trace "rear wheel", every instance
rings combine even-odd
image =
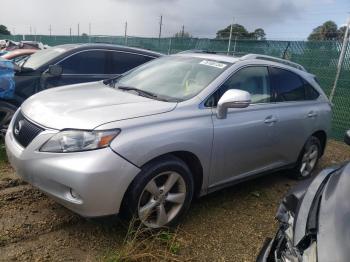
[[[295,169],[293,171],[293,176],[298,179],[304,179],[310,177],[312,173],[315,169],[317,165],[318,161],[321,156],[322,148],[321,149],[321,144],[318,138],[313,136],[311,136],[306,143],[302,151],[299,156],[297,165]]]
[[[8,127],[13,116],[17,109],[17,107],[7,102],[1,101],[0,102],[0,137],[5,135]]]
[[[152,162],[146,165],[132,183],[128,191],[127,196],[123,204],[128,214],[128,218],[134,217],[147,227],[156,229],[159,228],[176,225],[189,208],[193,195],[194,182],[190,170],[184,162],[177,158],[172,156],[168,156]]]

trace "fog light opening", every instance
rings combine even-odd
[[[70,192],[71,196],[73,199],[80,200],[80,197],[78,193],[76,192],[71,188],[70,187]]]

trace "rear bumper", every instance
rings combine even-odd
[[[92,217],[109,215],[118,213],[124,195],[129,185],[137,174],[141,170],[115,153],[109,148],[91,151],[75,153],[51,153],[39,152],[40,146],[57,131],[45,131],[40,134],[25,148],[21,147],[14,138],[10,127],[6,135],[5,142],[9,161],[16,171],[16,173],[26,181],[52,197],[58,202],[75,212],[83,216]]]

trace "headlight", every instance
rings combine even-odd
[[[73,130],[68,130],[62,131],[58,133],[48,140],[40,149],[40,151],[45,152],[65,153],[74,152],[85,151],[103,148],[107,147],[114,138],[120,133],[119,129],[115,130],[97,131]]]

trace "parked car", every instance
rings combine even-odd
[[[22,60],[35,53],[38,49],[16,49],[16,50],[9,52],[1,56],[2,58],[14,61],[15,63],[19,63]]]
[[[17,112],[8,130],[5,141],[10,162],[22,178],[48,194],[67,207],[83,216],[92,217],[121,213],[127,216],[135,215],[148,227],[157,228],[176,224],[189,208],[192,199],[257,176],[269,171],[285,168],[294,168],[297,179],[309,177],[324,150],[330,127],[331,115],[331,104],[313,77],[299,65],[271,57],[249,55],[241,58],[205,53],[184,53],[157,59],[141,66],[114,80],[67,86],[42,92],[28,99]]]
[[[161,54],[146,50],[107,44],[66,44],[38,51],[20,63],[20,67],[14,67],[11,81],[7,80],[1,79],[0,81],[6,82],[10,81],[15,83],[14,85],[2,86],[1,90],[12,88],[7,94],[7,96],[0,96],[0,130],[6,131],[10,120],[18,107],[22,104],[24,100],[36,93],[49,88],[70,84],[95,81],[112,77],[123,73],[129,70],[153,59],[161,56]],[[2,73],[0,71],[0,78]]]
[[[281,203],[276,216],[280,224],[279,230],[273,240],[268,239],[261,251],[257,261],[284,261],[321,262],[331,261],[344,262],[349,261],[350,253],[350,245],[348,240],[350,233],[349,221],[350,204],[349,206],[350,190],[350,162],[325,169],[313,179],[298,185],[289,192]],[[350,130],[346,133],[345,142],[350,146]]]

